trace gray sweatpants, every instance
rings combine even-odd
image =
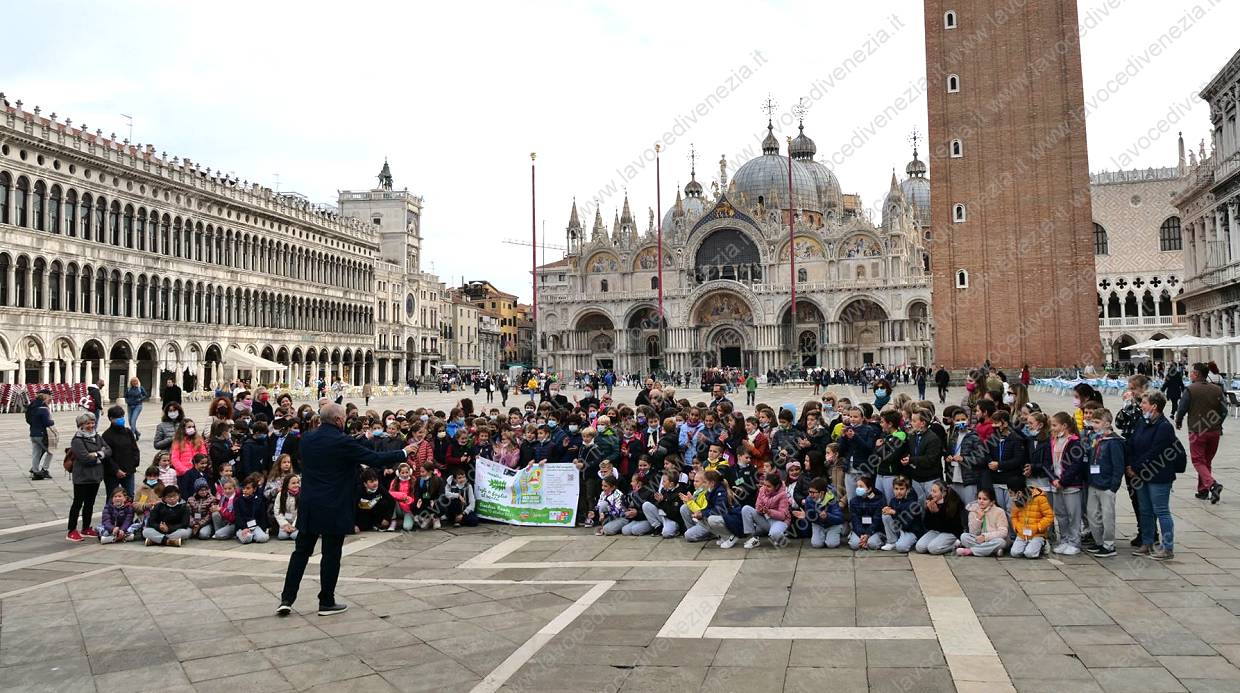
[[[710,532],[721,539],[734,536],[727,527],[723,516],[716,514],[707,517],[707,525]]]
[[[50,460],[50,455],[46,444],[46,440],[44,436],[30,437],[32,449],[32,457],[31,474],[38,474],[47,470]]]
[[[877,532],[872,534],[868,535],[866,543],[866,548],[876,550],[880,548],[884,542],[884,538],[882,532]],[[858,550],[862,548],[861,541],[861,537],[854,532],[850,532],[848,539],[849,548],[853,550]]]
[[[1059,542],[1079,548],[1082,516],[1081,493],[1079,488],[1064,488],[1052,491],[1052,502]],[[1112,514],[1114,503],[1112,498]]]
[[[1035,559],[1040,558],[1045,542],[1042,537],[1035,537],[1027,540],[1024,538],[1018,538],[1014,541],[1009,554],[1014,557],[1024,557],[1030,559]]]
[[[1106,489],[1090,488],[1087,497],[1087,512],[1089,519],[1089,528],[1095,542],[1099,547],[1113,547],[1115,536],[1115,506],[1116,492]]]
[[[957,537],[949,533],[931,530],[921,536],[917,541],[915,545],[915,550],[919,553],[926,553],[934,555],[942,555],[951,552],[955,547]]]
[[[741,513],[744,533],[748,536],[759,536],[764,535],[768,536],[772,543],[777,544],[782,541],[787,531],[788,523],[777,520],[772,520],[759,514],[754,507],[744,506]]]
[[[972,550],[973,555],[983,557],[987,557],[993,555],[1006,545],[1006,539],[1002,538],[996,538],[983,541],[977,536],[970,533],[963,533],[960,538],[962,546]]]
[[[167,534],[160,533],[157,529],[150,527],[143,528],[142,534],[145,539],[149,539],[157,543],[162,543],[165,538],[169,540],[177,539],[184,540],[189,538],[191,534],[191,530],[187,528],[178,529]]]
[[[814,522],[811,527],[811,546],[814,548],[836,548],[840,546],[843,536],[844,525],[842,524],[824,527]]]
[[[916,534],[899,528],[894,516],[883,515],[884,534],[888,542],[894,544],[897,551],[901,553],[907,553],[914,548],[917,542],[918,538]]]
[[[694,519],[687,505],[682,505],[680,510],[686,529],[684,537],[688,542],[698,542],[706,540],[713,535],[706,521]]]

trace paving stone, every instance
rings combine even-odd
[[[1225,658],[1220,656],[1160,656],[1157,661],[1176,677],[1182,681],[1186,679],[1204,679],[1227,680],[1240,682],[1240,671]],[[1240,690],[1240,683],[1235,683],[1236,687]]]
[[[1113,668],[1146,667],[1159,666],[1159,661],[1147,652],[1140,645],[1091,645],[1075,648],[1076,655],[1083,665],[1091,669],[1098,668]]]
[[[1084,665],[1074,655],[1043,655],[1034,651],[1020,654],[1011,653],[999,655],[1011,678],[1030,678],[1039,677],[1047,680],[1062,681],[1089,681],[1092,677]]]
[[[652,691],[696,691],[703,685],[708,667],[686,665],[682,666],[637,666],[628,674],[619,690],[623,693],[648,693]]]
[[[772,685],[782,685],[786,671],[782,666],[777,668],[734,667],[720,666],[713,666],[708,669],[701,691],[762,691],[769,690]]]
[[[361,678],[376,673],[354,655],[343,656],[317,659],[296,664],[278,667],[281,673],[297,690],[305,690],[322,684]]]
[[[938,668],[886,668],[870,666],[867,673],[868,683],[871,691],[954,691],[955,687],[950,672],[946,667]]]
[[[784,640],[724,640],[720,645],[712,661],[712,668],[721,667],[756,667],[785,669],[788,665],[792,641]]]
[[[1165,669],[1160,667],[1144,667],[1140,668],[1122,668],[1096,669],[1091,672],[1098,683],[1107,693],[1178,693],[1186,689]]]
[[[789,667],[786,672],[783,687],[784,693],[820,693],[825,690],[834,693],[865,693],[869,690],[866,670],[862,668],[827,668]]]

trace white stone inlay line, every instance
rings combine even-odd
[[[514,552],[531,541],[530,537],[511,537],[457,566],[460,569],[469,569],[488,568],[504,557]]]
[[[548,642],[570,624],[614,585],[614,580],[597,584],[551,621],[516,650],[472,689],[472,693],[492,693],[500,688],[518,671]]]
[[[664,624],[657,637],[672,638],[702,638],[727,592],[741,567],[741,561],[709,561],[708,566]]]
[[[0,529],[0,536],[5,536],[13,534],[65,524],[65,520],[61,519],[57,519],[38,523],[30,524]]]
[[[954,682],[960,690],[984,687],[987,692],[1015,692],[1007,672],[979,621],[977,615],[943,557],[917,554],[910,554],[909,559],[926,602],[935,633],[947,661]]]
[[[710,639],[797,640],[933,640],[937,637],[934,628],[926,626],[908,627],[722,627],[713,626],[705,628],[704,637]]]

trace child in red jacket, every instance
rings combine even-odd
[[[412,466],[406,462],[397,467],[396,476],[389,485],[389,495],[396,503],[396,516],[405,532],[414,530],[414,516],[415,494]]]

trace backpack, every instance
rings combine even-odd
[[[1174,469],[1177,474],[1182,474],[1186,472],[1187,467],[1188,455],[1181,441],[1177,437],[1173,439],[1172,446]]]
[[[63,461],[63,467],[66,473],[71,473],[73,470],[75,458],[74,454],[71,448],[65,448],[65,455]]]

